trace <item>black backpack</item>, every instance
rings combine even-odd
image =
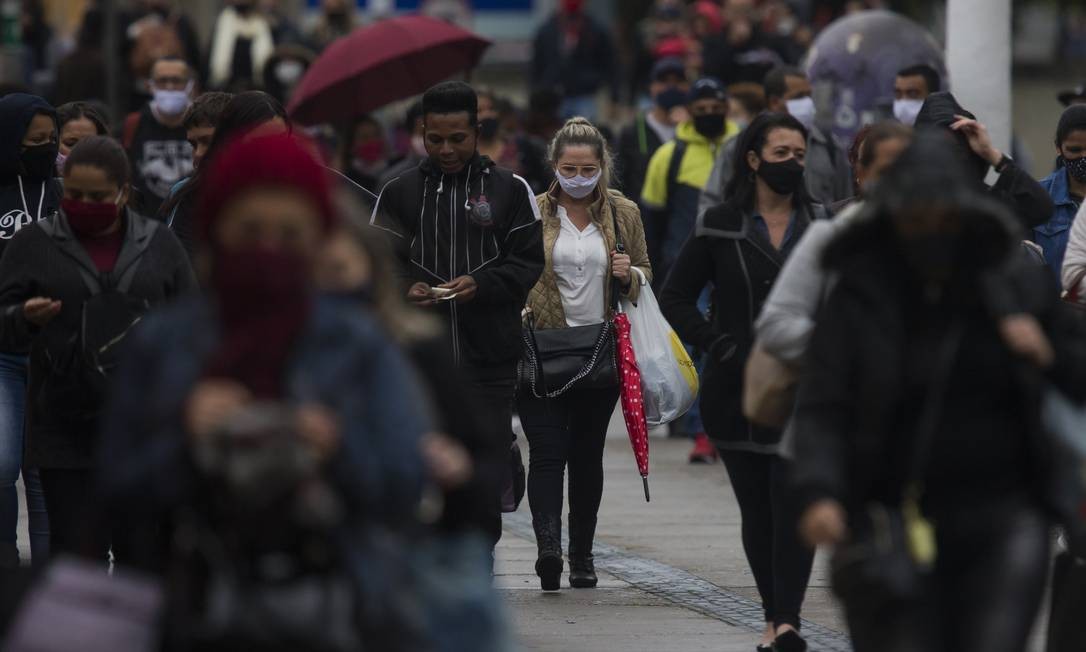
[[[72,333],[70,329],[60,332],[61,324],[50,336],[48,325],[44,350],[47,373],[39,400],[45,401],[54,414],[65,414],[71,422],[94,421],[99,415],[105,402],[112,377],[119,363],[121,349],[128,335],[150,310],[150,302],[128,294],[141,263],[137,259],[117,276],[110,272],[95,275],[80,265],[79,272],[91,294],[82,304],[78,328]]]

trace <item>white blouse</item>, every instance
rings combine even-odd
[[[567,325],[571,327],[602,323],[605,318],[605,283],[608,266],[608,253],[603,234],[592,221],[582,232],[571,222],[564,207],[558,206],[556,211],[562,226],[552,252],[552,263],[561,297]]]

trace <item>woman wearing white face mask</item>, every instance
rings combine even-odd
[[[527,297],[537,330],[596,325],[610,317],[613,287],[635,302],[642,282],[631,268],[636,267],[647,283],[653,280],[638,206],[617,192],[607,190],[611,172],[611,155],[599,130],[584,118],[573,118],[555,135],[548,152],[557,178],[548,191],[537,198],[542,216],[546,263],[542,276]],[[539,551],[536,567],[543,590],[558,590],[563,563],[560,542],[564,471],[568,464],[570,493],[569,538],[570,585],[576,588],[595,587],[597,580],[593,566],[592,545],[603,484],[602,456],[607,427],[619,395],[617,382],[613,388],[593,389],[575,387],[555,398],[537,398],[522,391],[518,397],[518,410],[530,448],[528,494]]]

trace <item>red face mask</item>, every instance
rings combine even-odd
[[[211,282],[219,310],[219,320],[222,331],[221,347],[210,364],[209,376],[233,378],[244,384],[259,398],[277,398],[282,396],[288,361],[294,344],[309,319],[311,303],[310,283],[305,260],[292,252],[255,247],[248,247],[239,250],[217,251]]]
[[[120,208],[116,202],[89,202],[64,198],[61,205],[70,226],[77,235],[92,236],[100,234],[108,229],[117,220]],[[121,196],[118,192],[118,201]]]

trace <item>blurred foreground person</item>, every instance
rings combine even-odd
[[[1042,426],[1040,408],[1044,391],[1060,391],[1080,402],[1086,387],[1086,352],[1077,322],[1063,311],[1045,268],[1022,264],[1018,256],[1022,226],[1003,204],[986,196],[944,138],[920,134],[883,178],[864,219],[857,219],[827,250],[824,261],[840,279],[821,314],[807,353],[796,413],[796,483],[804,510],[800,528],[809,544],[837,545],[833,562],[833,587],[843,599],[857,652],[984,650],[988,652],[1022,652],[1041,600],[1049,556],[1048,526],[1066,497],[1053,490],[1059,471],[1052,441]]]
[[[488,432],[489,424],[460,380],[439,320],[409,308],[400,290],[395,267],[382,232],[369,226],[345,224],[329,241],[318,265],[318,282],[323,291],[355,309],[371,311],[406,354],[431,400],[437,430],[423,439],[423,456],[431,482],[441,499],[424,501],[422,528],[413,537],[410,553],[419,572],[414,589],[418,592],[427,636],[434,652],[494,651],[510,649],[507,628],[499,597],[493,587],[489,532],[493,520],[488,505],[500,488],[509,459],[509,447],[495,448],[494,442],[508,442],[508,431]],[[353,201],[340,204],[345,216],[354,213]]]
[[[194,275],[180,244],[168,230],[126,208],[131,190],[130,164],[121,146],[109,137],[91,136],[78,143],[65,161],[64,194],[60,214],[22,230],[8,245],[0,262],[0,306],[4,307],[0,330],[0,347],[30,351],[30,383],[27,400],[30,416],[25,462],[39,469],[51,527],[51,553],[78,553],[104,562],[121,525],[111,521],[93,498],[93,469],[98,448],[98,423],[117,364],[120,346],[149,310],[195,289]],[[114,558],[124,559],[128,551],[114,545]]]
[[[209,173],[199,201],[201,264],[211,296],[182,303],[148,320],[132,337],[105,423],[101,486],[113,509],[150,525],[166,521],[170,526],[168,640],[176,650],[304,650],[410,649],[410,632],[396,616],[396,537],[386,533],[413,523],[424,473],[419,453],[420,440],[429,425],[424,401],[403,359],[371,318],[318,299],[311,276],[335,217],[325,168],[292,136],[280,134],[235,140],[206,163]]]
[[[707,433],[724,462],[741,510],[743,546],[760,594],[767,624],[762,639],[762,647],[789,652],[807,649],[799,633],[801,607],[813,560],[813,552],[801,543],[795,530],[796,515],[787,496],[792,463],[781,454],[781,429],[758,426],[746,420],[741,409],[743,369],[754,345],[754,323],[782,266],[813,221],[826,218],[825,210],[807,197],[804,177],[808,135],[801,122],[786,113],[763,113],[740,134],[727,201],[699,215],[694,231],[687,239],[664,286],[660,303],[662,310],[681,338],[706,354],[700,397],[701,414]],[[698,305],[698,297],[710,283],[712,312],[708,318]]]
[[[531,317],[538,331],[600,325],[611,319],[621,296],[636,303],[642,283],[652,283],[652,273],[638,206],[609,187],[613,159],[601,132],[584,118],[573,118],[554,136],[549,153],[557,180],[537,199],[543,218],[543,237],[546,262],[544,273],[527,298]],[[561,526],[564,470],[569,469],[569,583],[574,588],[594,588],[597,584],[592,551],[597,519],[603,491],[603,454],[608,426],[619,396],[619,384],[583,388],[584,380],[566,390],[544,384],[522,387],[516,404],[530,449],[528,492],[538,548],[536,571],[544,591],[559,590],[562,569]]]
[[[518,363],[522,350],[521,310],[541,273],[544,261],[539,212],[527,181],[478,153],[478,103],[474,89],[461,82],[446,82],[430,88],[423,97],[425,140],[429,156],[418,167],[389,182],[382,191],[370,222],[388,234],[409,303],[440,316],[451,339],[451,355],[460,368],[467,388],[488,422],[487,431],[506,433],[492,446],[508,450]],[[498,494],[490,500],[491,517],[490,536],[494,543],[502,537]]]
[[[58,153],[58,130],[54,108],[40,97],[22,93],[13,93],[0,98],[0,145],[3,149],[3,161],[0,168],[0,254],[18,232],[43,219],[53,219],[59,208],[64,187],[56,175],[55,163]],[[19,565],[16,532],[19,512],[16,485],[24,460],[24,438],[27,373],[26,349],[0,347],[0,450],[0,568],[10,568]],[[37,470],[27,466],[23,473],[30,527],[31,553],[36,562],[44,560],[48,552],[48,522]]]

